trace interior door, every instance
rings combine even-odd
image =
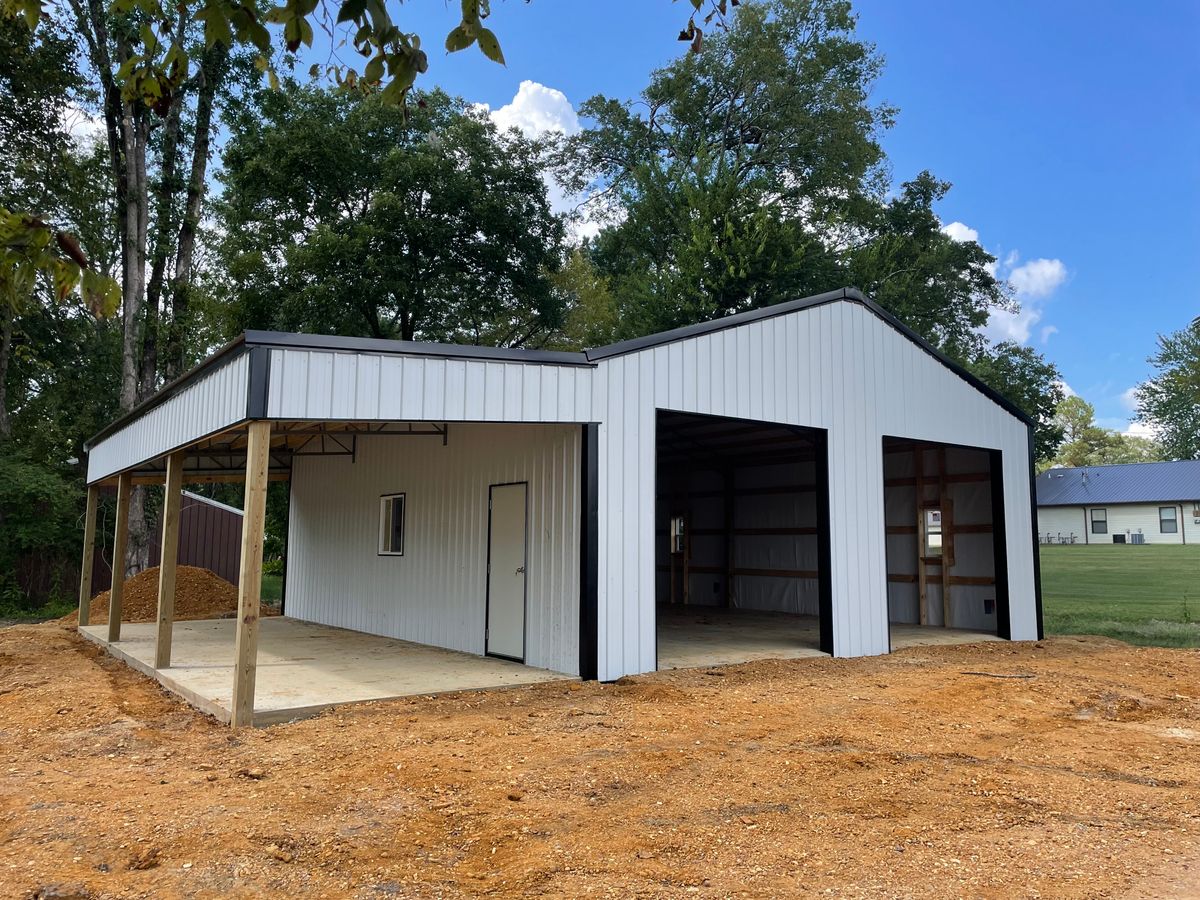
[[[489,655],[498,656],[523,662],[525,657],[526,543],[527,483],[492,485],[489,490],[489,538],[486,631],[485,636],[485,652]]]

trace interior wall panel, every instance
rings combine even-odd
[[[528,481],[526,663],[572,674],[578,674],[580,428],[567,425],[462,425],[451,430],[447,446],[435,437],[359,437],[355,457],[297,457],[293,475],[287,581],[287,613],[299,619],[479,654],[484,652],[489,484]],[[379,497],[396,492],[406,493],[404,556],[378,556]]]

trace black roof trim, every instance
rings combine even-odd
[[[456,344],[444,344],[386,339],[319,335],[252,330],[244,333],[246,345],[290,349],[324,350],[381,353],[414,356],[561,365],[591,366],[584,352],[554,351]]]
[[[931,345],[922,337],[855,287],[847,287],[816,295],[724,317],[586,351],[588,360],[599,361],[694,337],[840,301],[856,302],[868,309],[976,389],[1030,427],[1036,425],[1024,411],[959,364]]]

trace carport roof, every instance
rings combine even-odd
[[[855,303],[865,307],[1009,413],[1029,426],[1035,424],[1028,415],[1006,397],[983,382],[972,373],[934,347],[930,343],[856,288],[849,287],[757,309],[579,352],[432,343],[371,338],[288,333],[256,330],[247,331],[108,425],[85,443],[85,450],[144,415],[197,378],[252,347],[385,353],[410,356],[499,361],[535,365],[593,367],[603,360],[840,301]]]

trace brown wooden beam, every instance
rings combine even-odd
[[[99,488],[96,484],[87,488],[84,528],[84,535],[79,594],[79,603],[77,621],[79,626],[90,625],[90,611],[95,544],[96,524]]]
[[[248,427],[248,446],[245,479],[245,492],[239,585],[238,616],[235,644],[235,659],[231,727],[252,726],[255,691],[263,547],[271,426],[269,421],[252,421]]]
[[[159,574],[158,607],[155,653],[155,669],[170,668],[171,661],[180,519],[182,501],[182,471],[186,453],[179,451],[168,456],[164,500]]]
[[[968,586],[991,586],[995,585],[995,578],[991,576],[972,576],[950,575],[947,579],[948,583],[953,585]]]
[[[111,644],[120,640],[126,550],[127,545],[130,497],[132,486],[131,474],[127,472],[120,475],[118,481],[117,504],[114,528],[114,543],[109,598],[107,640]]]

